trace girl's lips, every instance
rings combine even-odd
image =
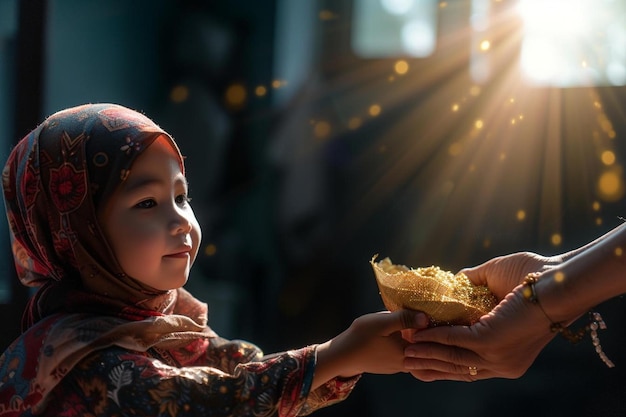
[[[182,252],[166,255],[165,256],[165,257],[170,258],[188,258],[189,256],[189,252],[187,251],[183,252]]]

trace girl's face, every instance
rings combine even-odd
[[[166,138],[160,137],[137,157],[131,168],[129,176],[111,196],[99,212],[99,221],[119,263],[127,275],[155,289],[164,291],[181,287],[185,284],[188,278],[191,266],[197,254],[201,236],[200,228],[189,203],[187,182],[179,166],[179,162],[174,151]]]

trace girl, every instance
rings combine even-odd
[[[24,315],[24,333],[0,356],[0,416],[30,415],[97,416],[127,415],[142,416],[230,416],[303,415],[346,398],[363,372],[386,374],[405,371],[401,329],[427,327],[426,316],[408,311],[375,313],[359,317],[345,332],[325,343],[267,356],[251,343],[220,339],[207,325],[207,307],[183,289],[200,244],[200,230],[189,203],[182,155],[172,138],[144,115],[115,104],[93,104],[68,109],[52,115],[14,147],[3,172],[3,188],[17,272],[22,284],[39,287]]]

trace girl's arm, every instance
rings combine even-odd
[[[50,396],[47,411],[50,415],[71,410],[77,414],[114,415],[126,412],[138,416],[196,416],[269,415],[275,413],[281,417],[290,417],[307,414],[319,408],[341,401],[347,397],[363,372],[387,374],[408,371],[404,366],[404,349],[408,343],[400,337],[400,330],[409,327],[426,327],[427,319],[424,314],[408,311],[371,313],[357,318],[347,330],[326,343],[262,357],[261,351],[249,343],[235,340],[229,341],[218,337],[209,339],[206,358],[193,366],[176,366],[167,362],[180,362],[181,358],[172,357],[166,361],[153,353],[134,352],[117,347],[96,351],[78,363],[62,380]]]

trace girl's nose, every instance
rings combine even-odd
[[[192,222],[190,218],[189,219],[190,214],[189,212],[183,211],[177,208],[174,212],[174,216],[171,222],[171,230],[173,234],[184,233],[189,233],[192,229]]]

